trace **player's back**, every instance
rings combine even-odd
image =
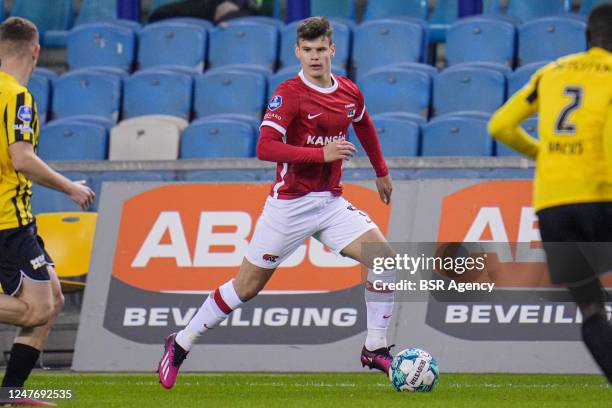
[[[589,51],[564,57],[544,67],[534,75],[531,82],[534,86],[534,93],[530,96],[538,99],[538,132],[541,142],[537,160],[534,203],[537,209],[558,205],[612,200],[612,171],[605,155],[604,136],[604,123],[610,115],[610,104],[612,100],[612,54],[600,48],[593,48]]]
[[[0,230],[26,225],[33,220],[29,198],[31,194],[31,182],[21,173],[16,171],[12,163],[9,145],[18,141],[29,141],[36,150],[39,127],[34,101],[27,88],[21,85],[10,75],[0,71],[0,113],[1,117],[0,124],[0,168]]]

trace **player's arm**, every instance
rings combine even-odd
[[[266,161],[286,163],[324,163],[323,149],[315,148],[300,147],[287,144],[282,141],[284,134],[280,131],[268,125],[262,124],[260,132],[260,136],[257,145],[256,151],[257,157],[261,160]]]
[[[520,125],[526,119],[538,111],[538,85],[540,74],[536,73],[528,85],[523,88],[513,96],[500,108],[495,112],[490,121],[488,127],[489,133],[497,140],[507,145],[522,154],[534,159],[537,157],[539,146],[539,141],[530,136]]]
[[[6,105],[3,118],[7,135],[12,164],[16,171],[23,173],[29,180],[65,193],[84,210],[90,206],[94,198],[94,193],[81,182],[73,182],[53,170],[34,153],[33,143],[34,131],[31,125],[35,120],[32,105],[32,97],[27,93],[20,93]]]
[[[366,109],[363,100],[363,96],[360,94],[361,103],[360,104],[361,112],[358,117],[353,120],[353,126],[356,134],[370,161],[376,173],[376,185],[381,199],[385,204],[389,204],[392,191],[392,183],[388,168],[385,161],[375,127]]]
[[[354,155],[356,150],[352,143],[345,141],[339,141],[330,143],[323,148],[300,147],[287,144],[282,141],[283,135],[281,132],[272,127],[263,125],[261,129],[256,151],[257,151],[257,156],[260,160],[285,163],[319,163],[330,162],[338,160],[348,159]]]
[[[603,136],[604,150],[608,165],[609,168],[612,168],[612,100],[611,98],[606,117],[604,120]]]

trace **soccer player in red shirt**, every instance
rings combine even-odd
[[[392,189],[391,178],[382,154],[374,126],[365,108],[364,98],[358,87],[347,78],[334,76],[331,72],[331,61],[335,51],[330,23],[323,17],[313,17],[302,22],[297,29],[296,54],[302,69],[298,75],[282,83],[275,91],[261,124],[257,152],[258,159],[277,162],[276,178],[240,269],[235,278],[220,286],[208,297],[185,329],[168,336],[158,370],[161,384],[166,388],[173,387],[181,364],[198,337],[227,318],[232,311],[259,293],[279,265],[312,235],[336,253],[353,258],[369,268],[365,294],[367,309],[367,337],[361,353],[361,364],[387,373],[392,357],[387,344],[386,333],[393,307],[393,292],[376,291],[371,283],[374,279],[371,269],[372,260],[362,253],[362,243],[376,243],[381,246],[376,256],[394,256],[393,251],[376,225],[366,214],[358,210],[342,197],[342,162],[351,158],[356,152],[355,146],[347,140],[348,125],[352,125],[376,172],[376,184],[381,200],[389,205]],[[395,281],[395,271],[386,271],[376,276],[376,280]]]

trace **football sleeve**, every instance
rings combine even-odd
[[[277,130],[270,126],[262,126],[256,150],[257,157],[261,160],[282,163],[324,163],[324,154],[322,148],[302,147],[286,144],[283,140],[284,136]]]
[[[526,119],[538,111],[538,85],[543,71],[538,71],[531,79],[529,83],[516,93],[500,108],[493,115],[488,125],[488,132],[494,138],[522,154],[531,158],[536,159],[539,148],[539,141],[530,136],[520,125]]]
[[[8,144],[10,145],[14,143],[23,141],[33,143],[34,132],[33,128],[34,116],[33,98],[29,92],[21,92],[10,98],[5,106],[5,110],[3,115],[4,125],[7,132]]]
[[[364,109],[363,117],[358,122],[354,122],[353,125],[355,132],[371,163],[375,171],[377,177],[383,177],[389,174],[388,168],[385,161],[375,127],[369,115]]]
[[[353,119],[353,123],[357,123],[361,121],[363,119],[364,115],[366,112],[365,100],[363,95],[359,89],[358,90],[355,118]]]
[[[260,128],[267,126],[277,130],[279,132],[284,136],[291,123],[297,115],[299,107],[299,98],[294,92],[292,93],[288,86],[281,84],[276,90],[269,102],[262,122]]]

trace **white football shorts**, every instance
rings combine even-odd
[[[248,261],[257,266],[270,269],[275,268],[287,258],[307,239],[312,236],[328,247],[332,252],[339,254],[347,246],[365,232],[378,226],[365,213],[356,208],[348,201],[340,196],[334,196],[328,192],[314,192],[295,199],[285,200],[268,197],[261,215],[257,222],[254,234],[249,245],[246,257]]]

